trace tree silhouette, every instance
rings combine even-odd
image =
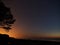
[[[14,18],[10,11],[10,8],[6,7],[2,1],[0,0],[0,28],[1,28],[5,29],[9,31],[11,29],[12,23],[13,25],[16,19],[14,19]]]

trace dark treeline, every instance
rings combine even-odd
[[[7,36],[9,35],[4,34],[0,34],[0,45],[60,45],[60,42],[48,41],[37,40],[33,40],[23,39],[17,39]]]

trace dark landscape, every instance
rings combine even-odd
[[[3,29],[6,29],[4,30],[8,32],[6,33],[8,34],[4,33],[4,31],[3,31],[2,32],[0,28],[0,40],[0,45],[60,45],[60,38],[42,38],[38,39],[39,37],[60,37],[60,0],[33,0],[35,1],[31,0],[22,0],[24,1],[20,0],[0,0],[0,27],[1,29],[2,28]],[[14,27],[10,27],[14,24],[15,20],[17,22],[15,24],[17,25],[12,26]],[[34,38],[38,37],[37,39],[34,39]],[[14,31],[9,31],[12,30]],[[24,38],[26,37],[27,39]],[[22,39],[23,37],[24,39]],[[16,37],[18,38],[15,38]]]
[[[4,34],[0,34],[0,45],[60,45],[60,42],[56,41],[51,41],[41,40],[37,40],[25,39],[17,39],[7,36],[9,35]]]

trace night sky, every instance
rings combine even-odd
[[[7,32],[2,29],[1,29],[0,33],[5,34],[5,33],[12,37],[19,38],[35,38],[46,37],[50,37],[48,38],[55,37],[53,38],[58,37],[60,37],[60,0],[3,0],[6,6],[11,8],[11,12],[16,19],[16,21],[14,25],[13,23],[12,29],[8,32]]]

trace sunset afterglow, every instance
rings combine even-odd
[[[10,37],[19,38],[36,38],[45,37],[48,38],[46,37],[51,38],[59,38],[60,36],[60,10],[59,3],[60,5],[59,1],[55,0],[54,1],[50,0],[36,0],[32,1],[34,0],[28,0],[30,1],[26,0],[27,1],[23,0],[24,1],[18,0],[4,0],[5,5],[10,8],[11,8],[11,12],[14,17],[16,18],[16,22],[14,24],[12,28],[9,32],[3,31],[5,30],[0,29],[0,33],[4,34],[8,34]]]

